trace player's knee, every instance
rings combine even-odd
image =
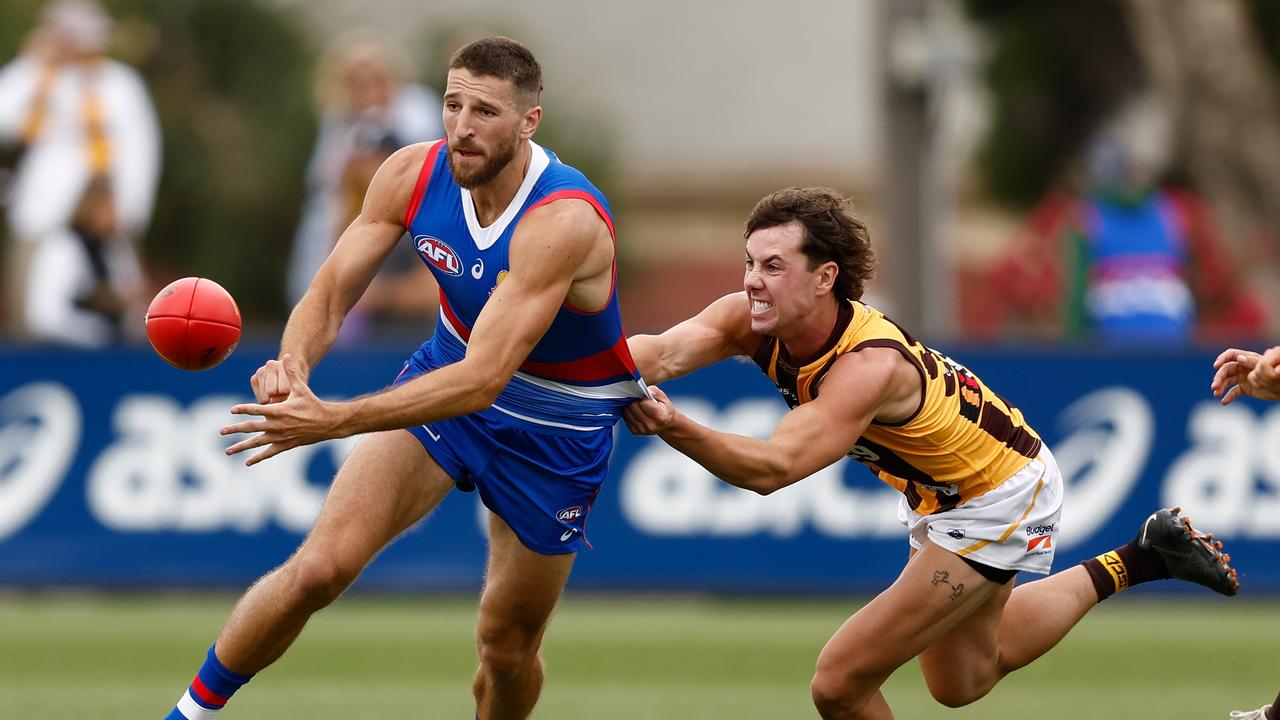
[[[865,701],[867,695],[876,690],[876,685],[868,679],[860,677],[858,673],[852,672],[847,668],[840,668],[820,661],[811,682],[811,697],[816,708],[822,717],[833,717],[845,715]]]
[[[360,568],[350,566],[326,554],[314,552],[298,553],[294,560],[294,587],[302,604],[317,609],[326,606],[335,600],[359,576]]]
[[[927,682],[930,692],[936,701],[945,706],[952,708],[959,708],[972,703],[984,696],[990,690],[989,686],[982,686],[964,682],[949,682],[941,683]]]
[[[519,627],[506,626],[482,628],[477,632],[477,650],[480,663],[491,672],[499,674],[516,673],[533,662],[537,662],[538,644],[538,634]]]

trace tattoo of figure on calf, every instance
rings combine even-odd
[[[949,572],[944,570],[938,570],[933,573],[933,578],[931,582],[934,585],[945,584],[952,590],[948,599],[953,600],[961,596],[965,586],[963,582],[953,585],[949,582]]]

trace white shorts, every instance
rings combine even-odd
[[[963,502],[952,510],[931,515],[921,515],[910,510],[904,495],[899,502],[898,519],[909,529],[909,541],[912,548],[920,550],[926,538],[937,546],[981,564],[1001,569],[1049,574],[1059,531],[1063,492],[1063,480],[1057,464],[1047,447],[1042,447],[1039,455],[1002,484],[982,495]]]

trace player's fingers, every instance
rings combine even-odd
[[[245,467],[250,467],[260,462],[287,450],[297,446],[296,441],[282,441],[271,444],[263,451],[247,459],[245,463]]]
[[[234,455],[244,451],[270,444],[279,440],[279,438],[270,433],[261,433],[245,439],[227,448],[225,452],[228,455]]]
[[[655,400],[661,402],[670,402],[669,398],[664,391],[663,391],[657,386],[650,386],[649,389]]]
[[[1255,353],[1240,353],[1234,360],[1238,367],[1250,370],[1256,366],[1261,356]]]
[[[249,404],[240,404],[233,406],[230,410],[231,414],[244,415],[254,415],[264,417],[273,417],[278,414],[278,410],[270,405],[263,404],[251,403]]]
[[[1215,395],[1220,395],[1231,385],[1236,374],[1237,366],[1235,362],[1227,362],[1220,367],[1216,372],[1211,382],[1211,388]]]
[[[662,407],[661,403],[656,400],[645,400],[638,403],[641,415],[645,420],[661,417]]]
[[[271,391],[268,387],[267,379],[268,375],[264,366],[255,371],[251,377],[250,382],[256,400],[260,403],[266,402],[270,396]]]
[[[258,381],[256,375],[254,379],[251,383],[251,386],[256,402],[260,404],[270,403],[272,397],[266,389],[264,384]]]
[[[296,393],[310,396],[311,392],[306,380],[298,363],[290,354],[286,353],[281,358],[282,367],[288,384],[284,389],[288,389],[291,394]]]
[[[1240,350],[1234,348],[1230,348],[1221,352],[1214,360],[1213,367],[1218,368],[1222,366],[1227,361],[1236,355],[1240,354]]]
[[[1227,405],[1241,396],[1243,392],[1239,384],[1231,387],[1221,401],[1222,405]]]
[[[1280,377],[1278,377],[1274,368],[1264,363],[1260,363],[1247,375],[1247,380],[1253,387],[1258,388],[1260,397],[1265,397],[1267,390],[1277,382]]]
[[[655,434],[670,424],[674,413],[674,408],[669,401],[662,402],[656,401],[645,401],[643,409],[647,428],[651,434]]]
[[[1271,370],[1280,373],[1280,345],[1269,349],[1263,354],[1260,363],[1269,366]]]
[[[643,435],[650,434],[645,432],[644,423],[630,416],[624,416],[624,421],[630,433],[634,435]]]
[[[246,421],[225,425],[219,431],[222,436],[237,434],[265,432],[270,428],[265,421]]]
[[[272,398],[281,397],[287,397],[287,384],[281,384],[281,371],[278,361],[270,360],[255,373],[252,383],[257,401],[261,403],[273,402]]]
[[[655,433],[657,428],[651,418],[649,410],[642,406],[656,404],[652,401],[643,400],[633,403],[624,410],[624,419],[630,432],[637,435],[651,435]]]

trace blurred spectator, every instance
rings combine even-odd
[[[380,163],[400,147],[443,136],[441,106],[433,90],[403,81],[405,64],[385,42],[363,37],[344,40],[327,51],[316,72],[315,92],[321,115],[319,132],[308,170],[308,197],[293,244],[287,279],[288,302],[296,305],[343,230],[359,212],[367,188]],[[346,321],[339,341],[357,342],[399,320],[415,325],[414,336],[421,335],[424,323],[431,324],[437,301],[436,285],[409,244],[401,242]]]
[[[1198,338],[1257,337],[1266,321],[1262,301],[1244,289],[1240,275],[1226,257],[1208,206],[1194,193],[1158,183],[1171,151],[1171,129],[1168,117],[1154,100],[1145,97],[1133,103],[1091,141],[1084,158],[1079,191],[1057,190],[1036,205],[1008,256],[994,270],[1007,320],[1016,319],[1034,327],[1053,328],[1066,338],[1098,340],[1110,344],[1179,345]]]
[[[130,243],[142,235],[151,215],[159,169],[160,141],[154,110],[142,80],[132,68],[103,56],[111,30],[111,20],[94,0],[56,0],[45,7],[39,23],[26,40],[19,56],[0,70],[0,141],[12,172],[3,189],[10,238],[6,267],[7,299],[10,329],[18,336],[31,335],[28,319],[45,316],[45,308],[29,312],[25,305],[28,297],[44,297],[43,292],[27,292],[28,284],[65,279],[40,277],[32,271],[33,258],[45,242],[66,244],[69,228],[87,187],[107,188],[102,196],[97,189],[88,195],[110,199],[115,235],[126,240],[118,252],[135,253]],[[56,274],[61,266],[44,262],[41,267]]]
[[[141,336],[142,322],[125,322],[127,317],[142,319],[145,311],[142,273],[131,245],[119,234],[114,197],[106,178],[95,178],[85,188],[69,228],[57,227],[37,241],[26,291],[25,319],[32,338],[38,341],[88,347],[101,347],[127,338],[135,339]]]

